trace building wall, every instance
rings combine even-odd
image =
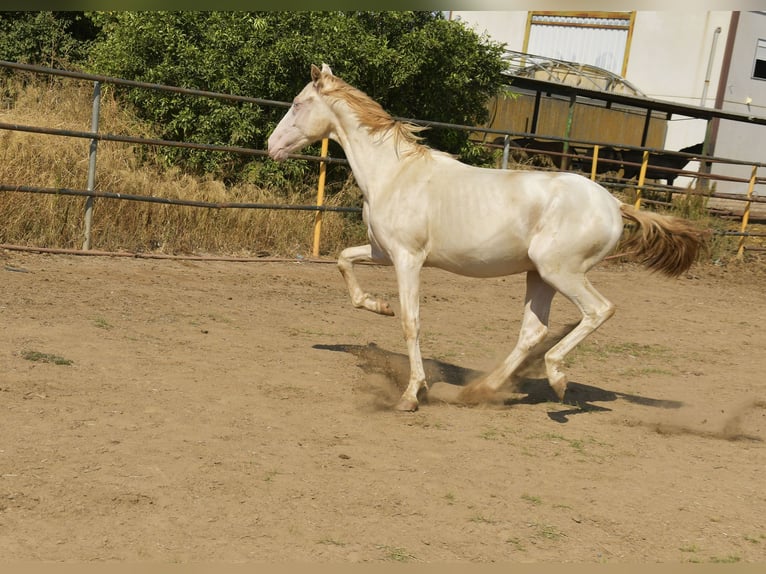
[[[740,15],[731,59],[730,70],[726,82],[722,106],[725,110],[762,116],[766,116],[766,80],[752,78],[754,59],[757,39],[766,39],[766,13],[742,12]],[[766,129],[762,126],[749,125],[728,121],[721,121],[716,142],[715,155],[720,157],[759,162],[766,162]],[[739,166],[718,164],[714,166],[713,173],[746,179],[750,177],[752,166]],[[745,193],[747,188],[746,184],[739,183],[717,182],[717,191],[732,193]],[[766,194],[766,186],[760,184],[755,190],[761,195]],[[760,168],[758,173],[759,177],[766,177],[766,168]],[[749,109],[745,102],[748,97],[752,100]]]
[[[650,98],[677,102],[681,104],[713,107],[718,86],[730,21],[730,12],[680,11],[637,12],[626,77]],[[678,149],[704,140],[706,121],[675,117],[668,125],[666,149]],[[707,94],[703,105],[701,100],[705,86],[706,75],[717,26],[722,28],[716,42]]]
[[[495,41],[506,43],[506,49],[521,52],[523,48],[527,19],[527,11],[451,11],[450,18],[461,22],[468,27],[475,30],[480,35],[486,33]]]
[[[633,113],[616,109],[609,110],[579,102],[576,107],[570,135],[573,139],[615,142],[632,145],[640,145],[645,119],[643,111]],[[493,40],[506,43],[507,50],[523,51],[527,26],[528,12],[522,11],[487,12],[453,11],[450,17],[461,22],[479,34],[488,34]],[[521,132],[530,132],[533,112],[533,97],[522,94],[516,100],[499,99],[493,103],[491,113],[493,118],[490,127]],[[566,131],[568,108],[568,101],[557,98],[543,98],[537,131],[541,135],[564,137]],[[651,122],[646,144],[651,147],[663,147],[666,129],[664,119],[654,118]],[[617,68],[621,67],[621,58]]]
[[[679,10],[658,12],[637,11],[636,15],[625,78],[645,93],[647,97],[672,101],[688,105],[700,105],[715,29],[720,26],[722,30],[716,45],[706,104],[712,108],[719,79],[725,41],[730,19],[730,12],[690,11]],[[504,12],[494,11],[452,11],[451,18],[459,20],[479,33],[486,33],[496,41],[508,43],[507,49],[521,51],[523,46],[527,22],[527,12],[521,11]],[[704,140],[705,121],[678,119],[669,123],[665,145],[669,149],[678,149]]]
[[[732,11],[668,10],[664,11],[637,11],[635,19],[625,79],[637,87],[649,98],[677,102],[681,104],[714,107],[720,81]],[[723,109],[746,113],[745,98],[752,98],[751,108],[754,115],[766,116],[766,80],[754,80],[751,76],[757,38],[766,39],[766,12],[741,12],[739,21],[729,75],[726,81]],[[480,34],[486,33],[494,40],[506,43],[509,50],[523,51],[527,22],[527,11],[452,11],[449,17],[460,21]],[[766,131],[764,127],[721,121],[714,154],[720,157],[766,162]],[[676,150],[704,140],[707,122],[673,115],[665,130],[664,148]],[[712,172],[748,178],[751,167],[717,166]],[[717,191],[744,193],[747,187],[740,184],[717,182]],[[684,186],[692,183],[691,178],[678,178],[675,185]],[[685,169],[693,172],[699,166],[692,162]]]

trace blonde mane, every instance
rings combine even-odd
[[[428,128],[396,120],[382,108],[380,104],[361,91],[337,77],[332,77],[331,82],[324,81],[320,90],[323,95],[328,96],[337,101],[344,101],[356,115],[361,123],[372,133],[392,133],[397,150],[404,144],[404,153],[407,155],[411,154],[424,155],[433,150],[421,143],[422,138],[416,134]]]

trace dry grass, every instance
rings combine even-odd
[[[292,257],[311,253],[315,212],[250,209],[215,209],[184,207],[97,198],[93,214],[92,247],[99,250],[174,253],[210,253],[234,255],[266,254]],[[314,205],[317,189],[263,189],[250,185],[228,186],[211,178],[195,178],[173,169],[164,169],[148,160],[141,161],[138,156],[152,151],[127,144],[101,141],[98,146],[96,191],[210,202],[233,202]],[[0,184],[82,189],[87,186],[89,140],[10,131],[0,131]],[[83,242],[85,198],[12,192],[0,192],[0,242],[54,248],[80,248]],[[19,80],[5,80],[0,121],[5,122],[83,131],[89,131],[92,100],[92,86],[88,84],[33,82],[22,85]],[[360,216],[353,214],[325,213],[323,217],[321,253],[335,255],[343,246],[363,242],[364,234]],[[99,130],[105,133],[154,137],[149,128],[135,119],[106,89],[102,94]],[[326,190],[327,205],[355,205],[360,193],[352,182]]]
[[[293,257],[311,253],[315,212],[250,209],[206,209],[104,199],[95,200],[91,247],[100,250],[179,254],[266,255]],[[314,205],[317,189],[265,189],[250,185],[228,186],[212,178],[196,178],[152,162],[152,148],[102,141],[98,149],[96,190],[107,192],[213,202],[234,202]],[[0,184],[83,189],[87,186],[89,140],[0,130]],[[85,198],[0,191],[0,243],[56,248],[79,248],[83,245]],[[81,131],[90,130],[92,97],[92,83],[27,80],[16,76],[0,80],[0,121]],[[323,255],[336,256],[344,246],[365,243],[365,229],[358,214],[324,213],[320,248]],[[109,86],[102,91],[100,132],[157,138],[149,126],[137,120],[114,96]],[[694,197],[674,206],[679,215],[695,219],[701,228],[738,230],[739,222],[714,219],[706,213],[704,197]],[[327,205],[359,205],[360,192],[351,178],[344,184],[336,184],[326,190]],[[737,238],[713,234],[707,260],[719,263],[732,259],[736,253]],[[746,258],[750,264],[763,262],[763,252],[749,252]],[[764,245],[764,239],[749,238],[748,245]],[[750,224],[750,230],[762,232],[763,226]]]

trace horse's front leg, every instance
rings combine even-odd
[[[401,411],[415,411],[418,407],[418,394],[421,389],[428,390],[419,343],[420,322],[419,313],[419,299],[420,273],[423,263],[422,259],[408,255],[396,257],[394,262],[398,284],[401,319],[408,352],[410,367],[410,376],[408,385],[395,408]]]
[[[381,264],[390,264],[390,262],[373,257],[372,248],[370,244],[359,246],[346,248],[341,253],[338,259],[338,267],[345,280],[353,305],[358,308],[363,308],[382,315],[392,316],[395,315],[388,302],[375,297],[362,290],[356,278],[353,268],[354,263],[361,261],[369,261]]]

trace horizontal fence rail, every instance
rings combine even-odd
[[[150,89],[197,96],[240,102],[253,103],[258,105],[282,107],[290,107],[291,104],[287,102],[236,95],[151,83],[93,74],[44,67],[40,66],[0,60],[0,67],[4,67],[19,70],[48,75],[72,78],[82,80],[137,88]]]
[[[260,209],[356,213],[360,213],[362,208],[354,207],[315,205],[284,204],[241,202],[212,202],[158,197],[94,191],[63,188],[52,188],[29,186],[15,186],[0,184],[0,191],[9,192],[16,192],[71,196],[100,198],[193,207],[213,209]]]
[[[641,203],[668,204],[654,199],[642,198],[642,192],[662,192],[716,198],[745,203],[740,231],[722,231],[717,233],[741,237],[738,257],[744,252],[744,237],[761,237],[765,234],[747,232],[751,204],[766,203],[766,198],[753,193],[754,185],[766,183],[766,178],[756,176],[756,169],[766,164],[615,143],[609,143],[439,122],[396,117],[394,119],[433,128],[456,129],[483,134],[483,140],[492,135],[503,143],[477,142],[489,149],[502,150],[501,169],[509,168],[511,150],[531,155],[543,155],[560,161],[562,166],[591,164],[591,178],[614,190],[631,188],[637,195],[636,206]],[[0,183],[0,192],[11,192],[86,197],[92,210],[93,199],[122,200],[210,209],[256,209],[310,211],[316,212],[313,253],[317,255],[322,212],[361,213],[360,207],[328,206],[323,204],[324,170],[328,164],[349,165],[346,159],[329,157],[325,140],[321,155],[289,154],[289,158],[319,163],[320,171],[317,205],[300,205],[250,202],[213,202],[109,192],[94,189],[96,144],[104,141],[146,146],[161,146],[253,156],[268,156],[267,150],[236,146],[168,140],[98,132],[98,109],[101,83],[135,88],[155,90],[264,106],[289,107],[290,103],[286,102],[150,83],[79,72],[69,71],[0,60],[0,67],[40,74],[70,78],[94,83],[93,117],[91,131],[83,131],[0,122],[0,130],[14,131],[84,139],[91,141],[90,164],[87,189],[53,188],[16,184]],[[697,178],[703,189],[689,189],[647,182],[641,174],[637,181],[599,178],[598,168],[605,165],[615,167],[615,173],[628,165],[644,174],[650,165],[653,173],[660,172],[664,176]],[[648,164],[651,153],[697,161],[704,170],[692,171]],[[714,163],[752,166],[752,177],[748,178],[709,174],[709,167]],[[711,181],[729,181],[749,186],[747,194],[734,194],[709,191],[706,187]],[[533,147],[514,147],[511,137],[562,143],[562,151]],[[643,153],[642,163],[599,156],[599,152],[609,148]],[[86,215],[86,238],[83,248],[90,249],[90,211]],[[593,155],[583,155],[584,149]]]
[[[182,148],[257,156],[267,156],[268,152],[264,150],[234,146],[188,142],[147,138],[133,136],[109,134],[33,126],[0,122],[0,129],[4,130],[79,138],[91,140],[115,142],[151,146],[158,146]],[[348,165],[347,159],[327,157],[323,158],[312,155],[296,154],[290,154],[289,158],[313,161],[322,161],[344,165]]]

